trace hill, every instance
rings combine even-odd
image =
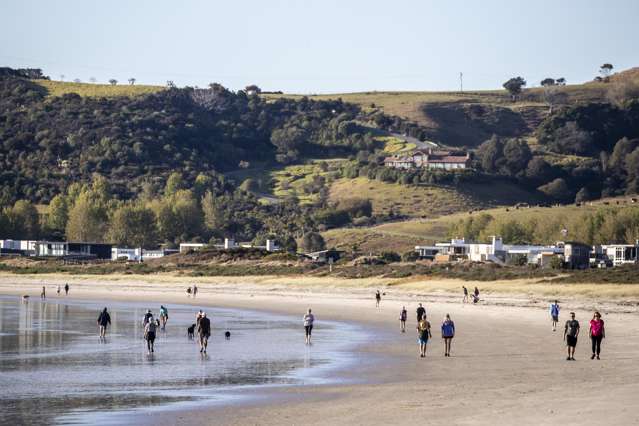
[[[639,204],[626,197],[601,200],[579,205],[522,208],[504,207],[487,209],[471,213],[463,212],[426,218],[418,218],[381,224],[368,228],[347,228],[328,230],[322,234],[328,245],[349,251],[355,249],[364,253],[372,252],[377,253],[390,250],[402,253],[412,250],[415,245],[428,245],[455,237],[465,237],[470,240],[488,241],[491,235],[502,235],[508,243],[518,242],[508,239],[520,237],[511,232],[513,222],[524,230],[526,242],[542,244],[547,244],[568,239],[573,239],[594,244],[614,241],[621,242],[632,242],[639,238]],[[481,216],[490,217],[484,228],[472,230],[468,225],[469,221],[482,222]],[[598,224],[588,227],[593,218],[598,218]],[[562,230],[569,231],[565,235]]]

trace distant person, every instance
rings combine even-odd
[[[187,297],[191,297],[192,291],[191,287],[188,287],[186,291],[187,295]]]
[[[455,324],[451,319],[449,314],[446,314],[445,318],[441,326],[441,332],[445,345],[445,356],[450,357],[451,344],[455,334]]]
[[[160,314],[161,330],[164,331],[168,320],[168,309],[162,305],[161,304],[160,310]]]
[[[66,282],[64,288],[65,292],[65,296],[67,296],[69,292],[69,284],[67,283]]]
[[[570,316],[570,320],[566,321],[565,325],[564,334],[564,339],[566,342],[568,355],[566,360],[575,360],[574,355],[577,343],[578,336],[580,331],[580,326],[579,322],[575,318],[575,313],[571,311]]]
[[[60,295],[61,291],[61,287],[58,283],[57,288],[57,290],[56,291],[58,296]]]
[[[146,326],[148,322],[152,320],[154,318],[150,309],[147,309],[147,312],[144,314],[143,319],[143,326]]]
[[[405,333],[407,316],[407,311],[405,307],[406,306],[403,306],[399,316],[400,324],[400,329],[402,333]]]
[[[194,283],[193,288],[193,297],[195,298],[197,294],[198,290],[198,288]]]
[[[154,353],[154,343],[156,335],[157,325],[152,316],[151,316],[146,323],[144,329],[144,337],[147,342],[148,353]]]
[[[106,306],[100,314],[97,320],[97,323],[99,327],[99,338],[104,339],[106,335],[107,326],[111,324],[111,320],[110,315],[107,311],[107,310]]]
[[[303,317],[303,323],[305,331],[305,344],[309,345],[311,344],[311,340],[312,332],[314,321],[314,315],[312,314],[312,310],[309,308],[307,312]]]
[[[196,315],[196,330],[198,326],[199,328],[199,323],[203,315],[203,311],[200,309]]]
[[[379,290],[377,290],[376,293],[375,297],[376,299],[376,307],[379,308],[381,300],[381,294]]]
[[[479,300],[479,296],[480,294],[479,290],[477,286],[475,286],[474,291],[474,293],[475,299]]]
[[[418,341],[420,348],[420,357],[426,357],[426,350],[429,338],[431,337],[431,328],[430,324],[427,320],[426,314],[424,314],[420,320],[417,325],[418,337]]]
[[[605,338],[605,331],[604,322],[601,318],[601,314],[597,311],[593,314],[593,318],[590,322],[590,327],[589,334],[591,339],[592,347],[592,354],[591,359],[600,359],[600,353],[602,340]]]
[[[462,286],[463,290],[463,303],[467,303],[468,301],[468,289],[464,286]]]
[[[41,296],[40,294],[41,299],[46,299],[46,290],[45,286],[42,287]]]
[[[552,332],[556,331],[556,326],[559,321],[559,317],[560,307],[557,299],[550,306],[549,311],[551,316],[552,324]]]
[[[419,303],[416,311],[417,317],[417,322],[421,321],[422,317],[426,314],[426,310],[425,309],[422,305],[422,303]]]
[[[198,324],[198,331],[200,347],[200,352],[206,354],[207,350],[208,342],[211,332],[211,325],[210,320],[206,317],[206,313],[203,311]]]

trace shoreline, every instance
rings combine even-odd
[[[636,304],[615,298],[597,300],[576,296],[559,298],[563,308],[560,318],[562,324],[571,310],[575,310],[585,332],[593,307],[604,313],[609,337],[604,343],[601,361],[590,362],[588,334],[582,334],[577,350],[577,362],[567,364],[561,332],[551,333],[547,305],[552,296],[499,293],[481,288],[484,301],[475,306],[461,303],[461,293],[431,291],[425,286],[408,283],[398,285],[390,280],[330,281],[325,285],[316,278],[218,278],[200,279],[172,277],[73,277],[67,276],[31,277],[2,275],[0,279],[0,293],[19,295],[26,290],[37,297],[42,280],[51,285],[70,283],[70,299],[136,300],[248,309],[301,316],[311,305],[320,325],[322,319],[358,323],[372,332],[371,340],[357,348],[358,367],[346,373],[369,379],[367,383],[290,387],[276,391],[272,400],[251,402],[240,406],[210,407],[185,411],[139,414],[142,424],[209,424],[214,418],[216,424],[390,424],[416,424],[428,418],[429,424],[462,424],[479,425],[515,421],[523,425],[541,423],[551,414],[556,421],[566,424],[626,424],[639,422],[639,416],[631,409],[639,392],[639,372],[636,368],[639,340],[638,310]],[[416,343],[414,310],[418,302],[424,302],[433,326],[433,336],[426,359],[420,360]],[[445,313],[450,313],[459,330],[453,342],[452,357],[444,358],[438,326]],[[409,310],[406,334],[399,333],[398,313],[403,304]],[[185,287],[197,282],[200,291],[196,299],[186,297]],[[375,309],[374,291],[377,287],[386,292],[380,309]],[[462,281],[444,284],[455,289]]]

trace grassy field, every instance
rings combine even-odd
[[[156,92],[166,89],[161,86],[139,85],[120,84],[116,85],[104,84],[80,83],[42,80],[34,80],[34,82],[46,88],[50,96],[61,96],[68,93],[75,93],[84,97],[119,97],[123,96],[132,97]]]
[[[384,145],[384,152],[391,154],[399,154],[405,152],[409,152],[415,149],[416,145],[414,144],[393,136],[379,136],[374,139],[380,142]]]
[[[468,209],[479,208],[482,204],[471,198],[452,189],[432,186],[413,186],[370,180],[364,177],[352,179],[340,179],[334,182],[330,190],[329,199],[334,202],[347,198],[363,198],[371,200],[374,214],[379,215],[387,214],[392,211],[396,214],[417,217],[434,217]]]

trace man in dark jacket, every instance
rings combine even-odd
[[[103,311],[100,314],[97,320],[97,324],[99,325],[99,334],[101,339],[105,338],[107,326],[112,323],[108,312],[106,306]]]
[[[200,345],[201,347],[200,352],[206,353],[208,341],[211,333],[211,324],[209,319],[207,318],[206,313],[202,313],[201,318],[198,323],[198,330]]]

